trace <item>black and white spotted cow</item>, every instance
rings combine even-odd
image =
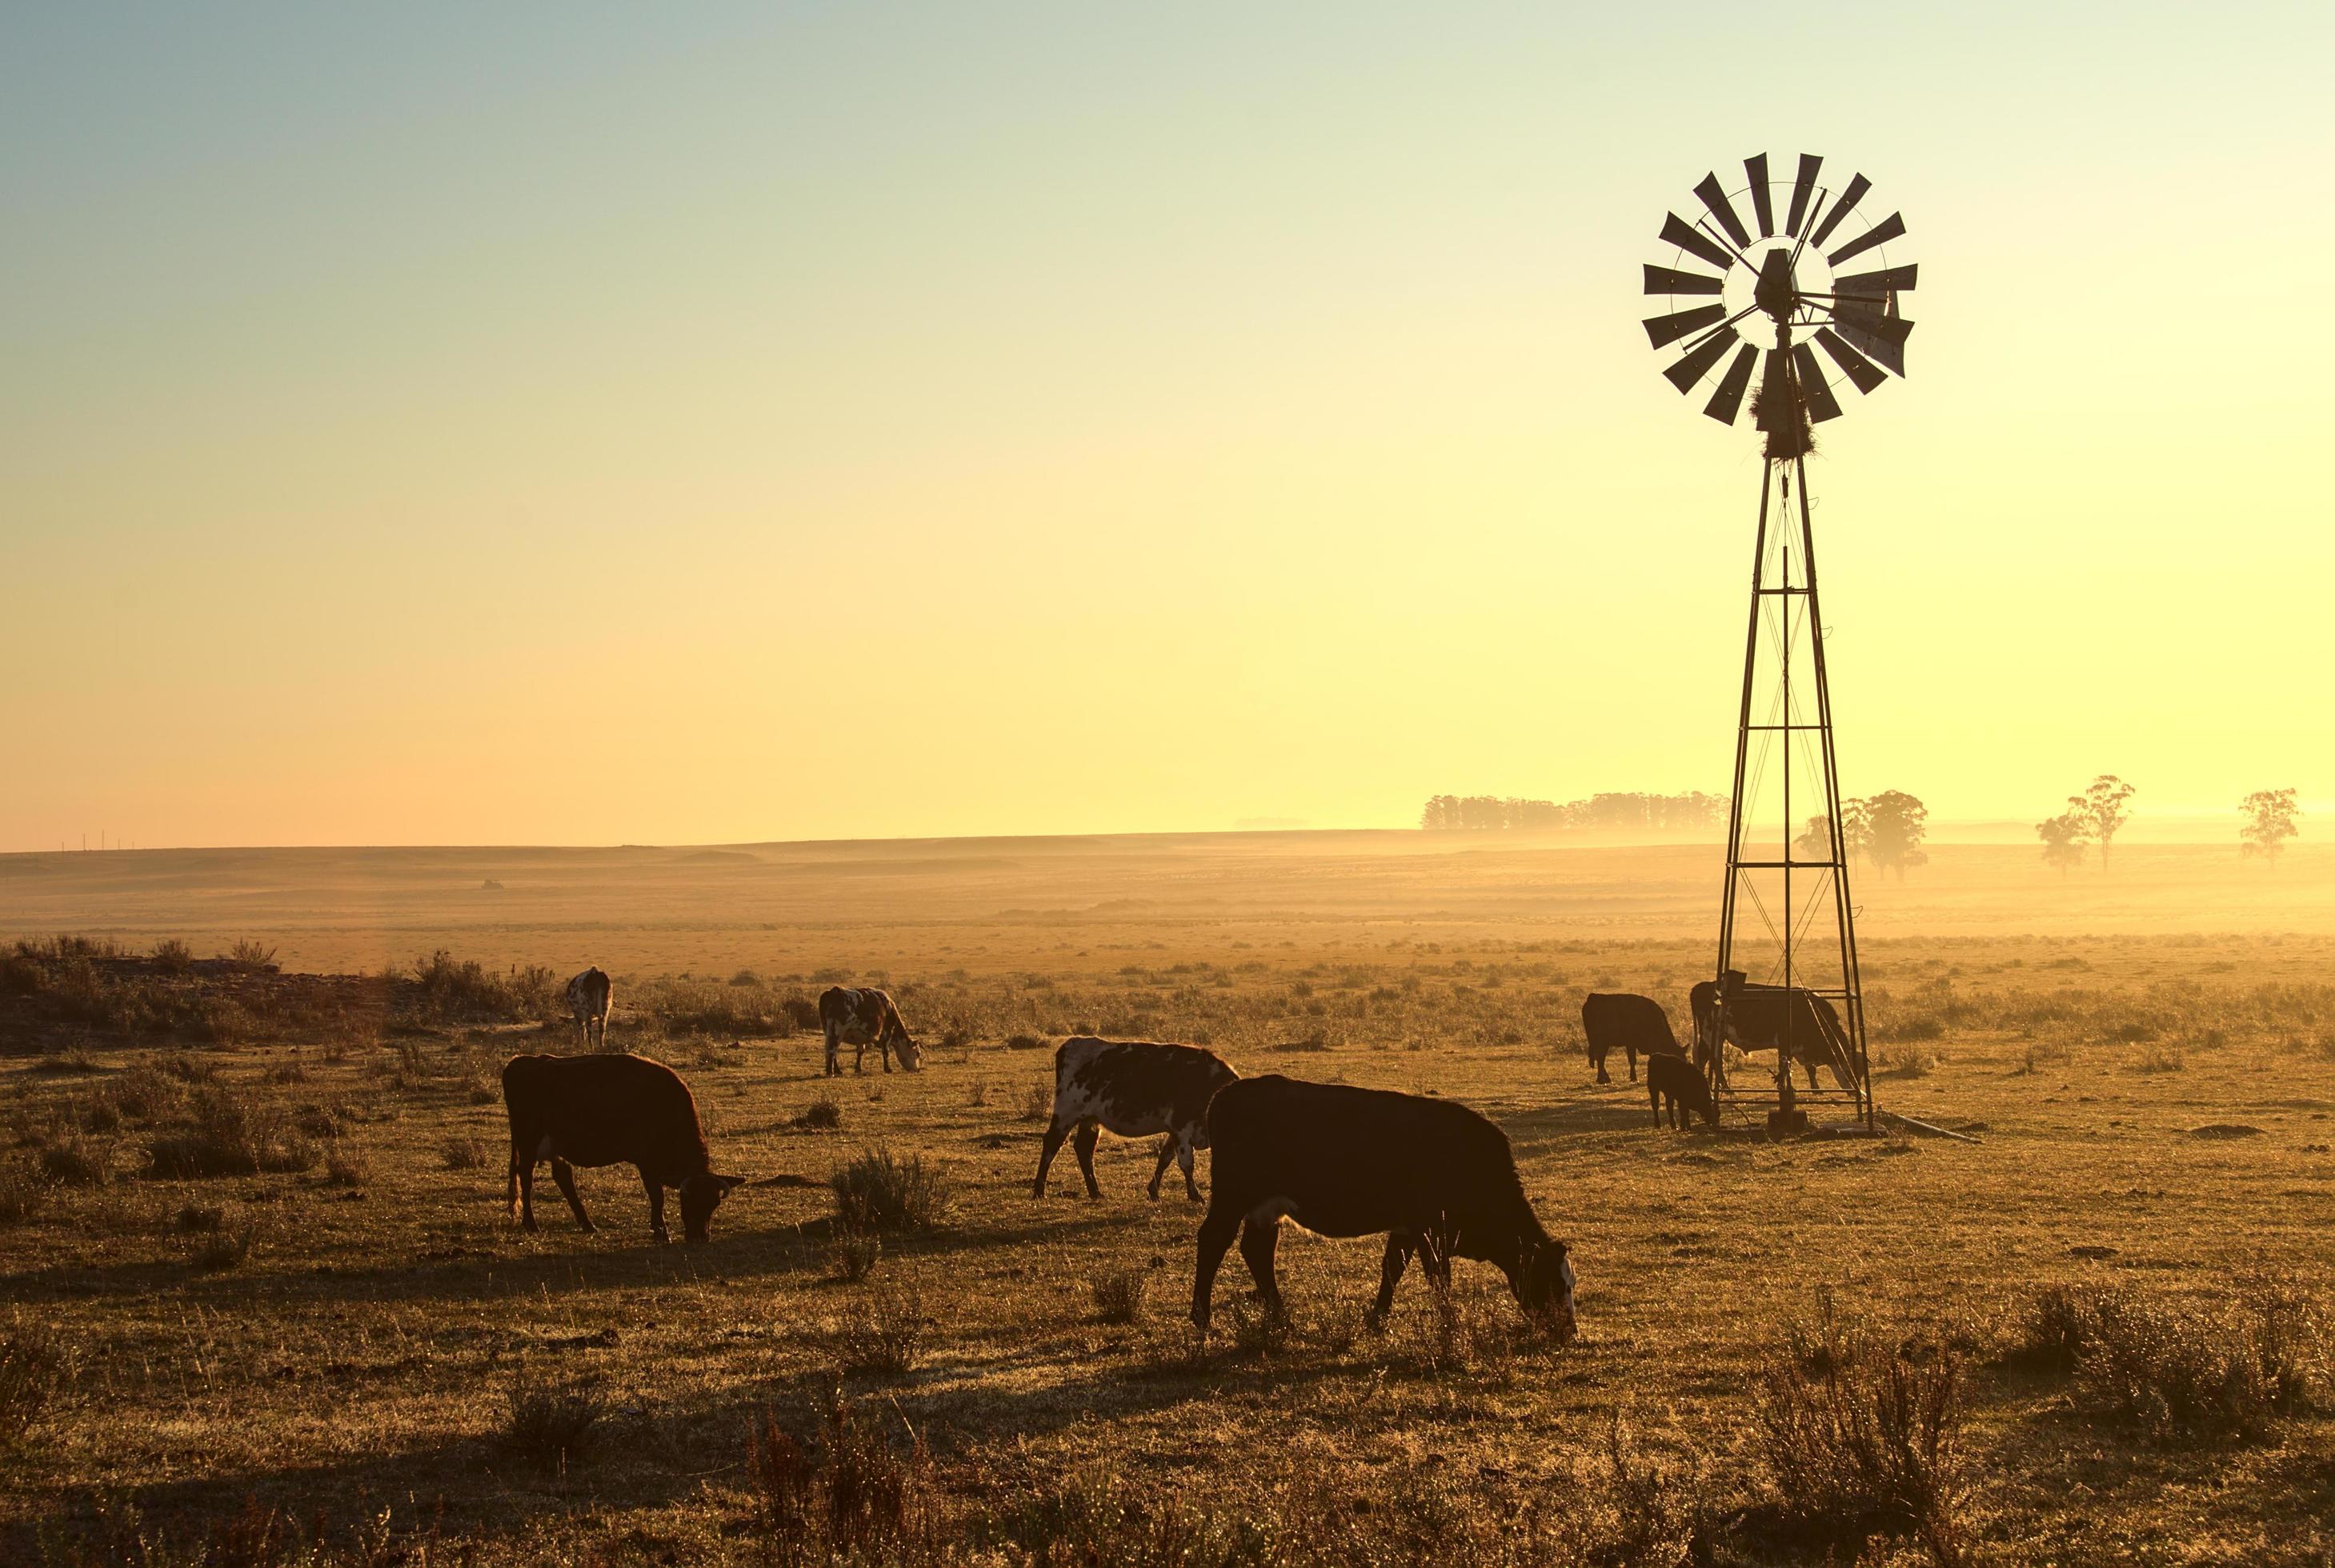
[[[1075,1133],[1074,1147],[1090,1199],[1100,1195],[1092,1161],[1100,1128],[1127,1137],[1168,1134],[1148,1190],[1155,1202],[1170,1160],[1178,1162],[1192,1202],[1201,1197],[1194,1177],[1194,1151],[1207,1147],[1206,1110],[1216,1091],[1239,1078],[1235,1070],[1206,1050],[1175,1044],[1075,1037],[1065,1041],[1056,1053],[1053,1108],[1032,1189],[1032,1197],[1044,1197],[1049,1169],[1064,1139]]]
[[[818,1006],[825,1040],[825,1075],[840,1077],[839,1046],[848,1042],[855,1048],[854,1074],[864,1072],[864,1053],[871,1046],[877,1048],[885,1073],[892,1071],[893,1058],[896,1053],[903,1071],[917,1071],[921,1050],[909,1034],[889,993],[878,989],[832,987],[821,994]]]
[[[573,977],[566,988],[566,1002],[579,1032],[579,1050],[591,1050],[593,1031],[597,1028],[600,1050],[606,1050],[606,1027],[613,1002],[613,983],[609,975],[596,965]]]

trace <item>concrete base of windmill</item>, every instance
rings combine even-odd
[[[1778,1138],[1800,1136],[1807,1131],[1809,1124],[1807,1113],[1797,1108],[1779,1109],[1768,1113],[1767,1125],[1769,1137]]]

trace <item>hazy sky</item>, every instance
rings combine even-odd
[[[2330,443],[2335,332],[2314,284],[2335,244],[2334,7],[2316,5],[1456,6],[551,6],[11,7],[0,22],[0,848],[126,834],[143,843],[639,841],[1411,822],[1424,795],[1726,788],[1758,469],[1752,435],[1706,421],[1656,373],[1636,284],[1665,208],[1759,150],[1865,169],[1912,227],[1911,377],[1850,408],[1813,464],[1845,786],[1919,793],[1940,817],[2039,817],[2100,769],[2139,783],[2142,806],[2220,809],[2266,784],[2335,798]]]

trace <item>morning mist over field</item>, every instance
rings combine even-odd
[[[2329,1568],[2335,1559],[2335,645],[2324,458],[2335,329],[2309,290],[2335,238],[2326,158],[2335,9],[2302,4],[1455,5],[305,5],[9,8],[0,34],[0,1563],[42,1568]]]

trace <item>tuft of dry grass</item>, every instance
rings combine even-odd
[[[882,1253],[881,1239],[875,1234],[838,1224],[827,1251],[828,1272],[832,1276],[846,1282],[858,1282],[873,1271]]]
[[[239,1227],[228,1228],[223,1221],[196,1244],[189,1256],[189,1264],[199,1271],[215,1273],[238,1269],[254,1255],[260,1237],[260,1225],[257,1220],[247,1221]]]
[[[887,1147],[870,1148],[834,1172],[831,1179],[837,1223],[843,1229],[863,1233],[930,1232],[943,1225],[954,1199],[954,1186],[938,1164],[916,1152],[901,1157]]]
[[[889,1437],[887,1422],[866,1419],[838,1390],[819,1412],[816,1436],[799,1441],[767,1408],[749,1436],[745,1466],[758,1531],[776,1568],[819,1568],[845,1563],[885,1563],[916,1568],[942,1562],[945,1555],[937,1500],[941,1490],[921,1437],[911,1434],[905,1451]]]
[[[217,1086],[202,1089],[194,1098],[190,1128],[154,1136],[148,1144],[151,1175],[168,1178],[191,1178],[303,1171],[312,1167],[318,1157],[315,1144],[299,1129],[281,1101]]]
[[[489,1150],[483,1140],[472,1135],[459,1133],[447,1136],[439,1146],[442,1167],[449,1171],[469,1171],[483,1167],[489,1162]]]
[[[1148,1271],[1139,1268],[1114,1269],[1089,1282],[1090,1295],[1099,1318],[1108,1323],[1137,1324],[1144,1320],[1149,1278]]]
[[[0,1163],[0,1224],[13,1225],[26,1223],[37,1216],[49,1197],[51,1184],[36,1171],[31,1163],[20,1158],[12,1158]]]
[[[2308,1289],[2285,1282],[2256,1278],[2233,1302],[2213,1307],[2154,1299],[2127,1285],[2081,1290],[2056,1286],[2037,1294],[2024,1318],[2012,1357],[2051,1372],[2074,1375],[2107,1410],[2146,1429],[2157,1439],[2259,1439],[2275,1418],[2314,1409],[2327,1374],[2328,1329],[2323,1305]]]
[[[793,1118],[793,1126],[805,1130],[839,1130],[842,1118],[839,1104],[830,1097],[822,1096],[811,1102]]]
[[[547,1383],[523,1372],[509,1389],[504,1437],[509,1445],[530,1460],[565,1469],[585,1447],[594,1429],[607,1413],[606,1399],[596,1384],[580,1380]]]
[[[870,1286],[860,1302],[843,1317],[834,1338],[838,1363],[845,1371],[897,1376],[911,1370],[925,1348],[930,1325],[920,1288],[913,1279],[886,1278]]]
[[[47,1413],[55,1396],[69,1376],[71,1364],[67,1341],[56,1330],[36,1320],[14,1321],[0,1336],[0,1445],[14,1446],[22,1442]]]

